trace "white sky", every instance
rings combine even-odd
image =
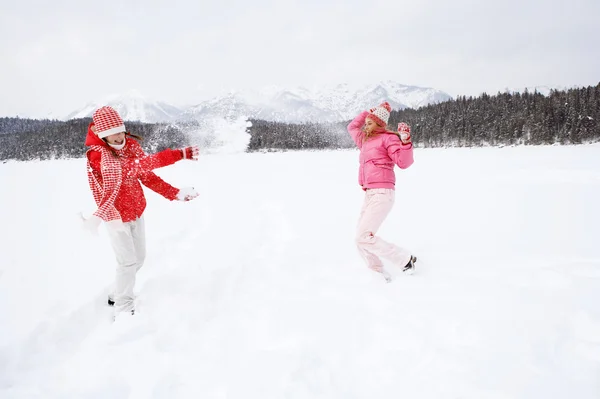
[[[266,85],[309,86],[331,83],[370,83],[390,79],[404,84],[437,88],[453,95],[477,95],[484,91],[492,94],[510,87],[596,85],[600,80],[600,0],[494,0],[335,1],[321,0],[222,0],[209,2],[201,0],[107,0],[90,2],[71,0],[3,0],[0,11],[0,116],[62,116],[106,95],[137,89],[146,96],[179,105],[193,103],[231,89],[259,88]]]

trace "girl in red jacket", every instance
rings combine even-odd
[[[384,240],[375,235],[391,210],[395,200],[395,180],[394,166],[404,169],[408,168],[413,162],[413,150],[410,133],[410,126],[400,122],[397,133],[386,129],[391,110],[389,103],[385,102],[380,105],[358,115],[348,126],[348,131],[360,150],[359,183],[365,192],[365,199],[360,215],[356,238],[356,243],[359,251],[369,268],[384,275],[386,281],[390,282],[391,276],[384,269],[381,257],[388,259],[401,268],[404,272],[413,273],[416,259],[406,250]]]
[[[190,147],[174,150],[168,149],[153,155],[146,155],[140,145],[126,130],[122,119],[112,107],[104,106],[95,111],[88,129],[86,144],[89,148],[87,152],[87,168],[89,185],[98,208],[90,218],[84,219],[84,226],[89,230],[95,232],[102,221],[106,224],[108,234],[117,262],[116,276],[113,290],[109,295],[108,303],[115,306],[117,313],[121,312],[134,313],[134,296],[133,291],[137,271],[142,267],[146,255],[145,230],[143,213],[147,204],[140,182],[169,200],[189,201],[199,195],[193,188],[178,189],[168,184],[155,174],[151,170],[170,165],[182,159],[198,160],[198,147]]]

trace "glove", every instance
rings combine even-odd
[[[98,228],[100,224],[102,221],[102,219],[94,215],[90,216],[89,218],[85,218],[82,213],[79,213],[80,218],[81,218],[84,230],[91,234],[96,235],[98,234]]]
[[[199,156],[199,147],[197,146],[190,146],[192,147],[188,147],[181,149],[183,156],[184,159],[194,160],[198,160]]]
[[[398,132],[400,136],[401,140],[404,144],[407,144],[411,142],[411,130],[409,125],[403,122],[402,122],[398,124]]]
[[[180,190],[175,198],[179,201],[189,201],[199,196],[199,193],[192,187],[187,187],[180,189]]]

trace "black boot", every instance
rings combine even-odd
[[[406,264],[402,270],[404,272],[408,274],[413,274],[415,270],[415,265],[417,261],[417,259],[416,257],[411,255],[411,258],[407,264]]]

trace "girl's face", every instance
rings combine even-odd
[[[378,126],[373,120],[368,117],[367,117],[365,121],[365,130],[367,134],[370,134],[374,132],[378,127]]]
[[[111,135],[110,135],[106,137],[106,141],[110,144],[115,145],[120,145],[124,143],[125,139],[125,134],[126,133],[123,132]]]

